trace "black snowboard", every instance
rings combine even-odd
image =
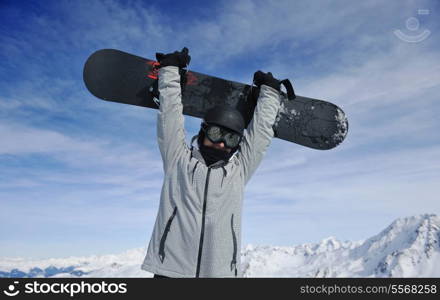
[[[83,74],[85,85],[94,96],[104,100],[158,109],[157,92],[157,62],[117,50],[111,49],[103,49],[92,54],[85,63]],[[344,140],[348,129],[348,123],[344,113],[340,108],[330,102],[299,96],[292,100],[288,99],[286,94],[282,93],[281,107],[274,126],[275,137],[311,148],[323,150],[334,148]],[[237,108],[243,115],[248,125],[253,115],[259,91],[256,87],[203,74],[192,71],[188,71],[184,77],[182,95],[183,113],[190,116],[202,118],[207,110],[219,104],[226,104]]]

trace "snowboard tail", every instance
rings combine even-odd
[[[151,108],[158,109],[157,90],[157,62],[117,50],[111,49],[102,49],[92,54],[85,63],[83,74],[84,83],[89,91],[95,96],[103,100]],[[326,101],[299,96],[290,101],[285,93],[281,93],[281,108],[276,119],[274,126],[275,137],[315,149],[325,150],[334,148],[344,140],[348,131],[348,121],[343,111],[338,106]],[[212,76],[192,71],[188,71],[182,78],[182,96],[183,114],[199,118],[203,118],[206,111],[217,105],[228,105],[236,108],[241,112],[247,125],[252,118],[259,92],[257,87]]]

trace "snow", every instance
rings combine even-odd
[[[41,269],[41,273],[46,273],[48,268],[55,268],[59,271],[55,275],[43,277],[151,277],[151,274],[140,269],[140,265],[146,252],[146,248],[137,248],[114,255],[109,255],[81,257],[72,257],[56,259],[35,260],[22,258],[6,258],[0,259],[0,277],[2,277],[2,272],[9,273],[15,269],[27,274],[39,272],[36,268]],[[71,272],[62,272],[69,267],[80,273],[85,273],[78,276],[72,275]]]
[[[347,134],[348,130],[348,124],[347,119],[344,113],[341,109],[337,108],[337,114],[335,117],[335,118],[337,122],[337,127],[338,131],[332,137],[334,141],[340,141],[342,142]]]
[[[341,242],[335,237],[329,237],[318,243],[293,246],[279,246],[247,245],[242,251],[242,266],[245,277],[425,277],[440,277],[440,216],[426,214],[396,220],[380,233],[364,241],[353,242],[349,241]],[[60,259],[35,260],[22,258],[0,258],[0,277],[149,277],[153,275],[140,269],[146,250],[144,247],[126,251],[120,254],[82,257],[71,257]]]

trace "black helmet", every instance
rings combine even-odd
[[[204,122],[208,124],[213,124],[218,125],[231,130],[241,135],[243,134],[245,126],[245,122],[241,113],[233,107],[229,106],[221,105],[223,106],[217,106],[208,110],[204,117]]]

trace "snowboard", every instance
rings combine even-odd
[[[102,49],[91,54],[84,65],[83,76],[85,86],[96,97],[103,100],[140,106],[149,108],[158,109],[160,104],[158,99],[157,80],[159,63],[155,61],[114,49]],[[281,91],[281,106],[273,127],[275,137],[287,141],[311,148],[322,150],[332,149],[341,143],[347,135],[348,127],[348,121],[342,109],[330,102],[296,95],[292,97]],[[206,111],[217,105],[229,105],[241,111],[247,126],[251,120],[258,98],[259,88],[251,85],[224,79],[188,70],[182,77],[182,96],[183,114],[202,119]]]

